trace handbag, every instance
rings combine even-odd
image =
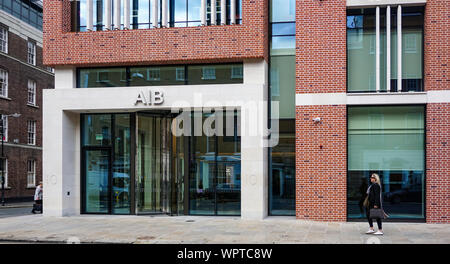
[[[370,207],[369,206],[369,202],[368,195],[367,195],[363,202],[363,206],[366,208]]]
[[[383,210],[384,209],[378,208],[372,208],[371,210],[370,208],[369,216],[371,219],[378,218],[383,219],[385,218],[385,214]]]

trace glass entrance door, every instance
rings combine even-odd
[[[111,195],[110,188],[110,181],[109,181],[111,172],[110,159],[110,150],[95,148],[93,149],[86,149],[84,153],[84,163],[85,189],[83,196],[83,211],[87,213],[98,213],[107,214],[111,212],[110,195]]]
[[[137,214],[157,213],[180,214],[183,210],[183,203],[182,190],[178,190],[183,185],[176,172],[180,170],[180,162],[177,156],[178,151],[182,151],[182,147],[177,144],[178,140],[172,136],[171,129],[172,118],[164,114],[151,114],[139,113],[137,120],[137,206]]]

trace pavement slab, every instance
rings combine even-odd
[[[301,244],[305,243],[312,244],[407,244],[413,243],[434,244],[439,243],[450,244],[450,224],[402,223],[383,223],[384,236],[365,235],[369,224],[361,222],[317,222],[300,220],[286,217],[269,217],[260,221],[243,220],[237,217],[169,216],[119,216],[87,215],[64,217],[46,217],[42,215],[18,215],[0,219],[0,241],[15,241],[75,243],[125,243],[148,244],[162,243],[167,244],[181,244],[185,243],[194,244],[215,243],[219,244],[228,243],[255,244],[290,243]]]

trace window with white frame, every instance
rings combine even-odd
[[[231,78],[234,79],[242,79],[243,77],[243,69],[242,65],[238,65],[240,66],[232,66],[231,71]]]
[[[8,160],[5,158],[0,158],[0,187],[2,184],[3,176],[4,178],[4,186],[7,187],[8,187]]]
[[[8,30],[5,28],[0,27],[0,52],[7,53],[8,53]]]
[[[215,67],[202,67],[202,80],[215,80],[216,78],[216,74]]]
[[[179,81],[184,81],[185,79],[185,70],[184,66],[183,68],[179,67],[181,68],[176,68],[176,80]]]
[[[27,103],[31,105],[36,105],[36,82],[32,80],[28,80],[28,99]]]
[[[0,68],[0,97],[8,97],[8,72],[5,70]]]
[[[27,128],[28,126],[28,145],[35,145],[36,143],[36,121],[29,120],[28,123]]]
[[[3,139],[3,141],[8,141],[8,121],[7,116],[3,115],[1,115],[0,124],[0,136],[1,136],[0,140]]]
[[[28,41],[28,63],[33,64],[31,65],[36,65],[36,44],[30,41]]]
[[[147,75],[147,80],[152,81],[160,81],[160,68],[150,68],[149,70],[148,68]]]
[[[27,161],[27,187],[35,187],[36,185],[36,161],[33,159],[31,159]]]

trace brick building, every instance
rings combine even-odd
[[[42,178],[42,89],[53,88],[54,84],[54,77],[53,70],[43,65],[42,57],[42,3],[26,1],[0,1],[0,112],[2,119],[0,123],[5,131],[3,140],[5,175],[5,196],[6,202],[17,200],[31,200],[34,194],[35,187]],[[20,117],[10,116],[15,113],[19,113]]]
[[[247,219],[261,219],[269,215],[294,215],[298,218],[325,221],[352,221],[366,218],[361,206],[371,172],[381,176],[385,208],[394,220],[448,223],[449,207],[449,188],[444,176],[448,171],[448,110],[449,96],[446,72],[448,57],[448,5],[442,0],[347,0],[305,1],[283,0],[189,0],[114,0],[48,1],[44,2],[44,64],[55,68],[55,89],[44,91],[44,182],[47,187],[43,197],[47,215],[106,214],[239,215]]]

